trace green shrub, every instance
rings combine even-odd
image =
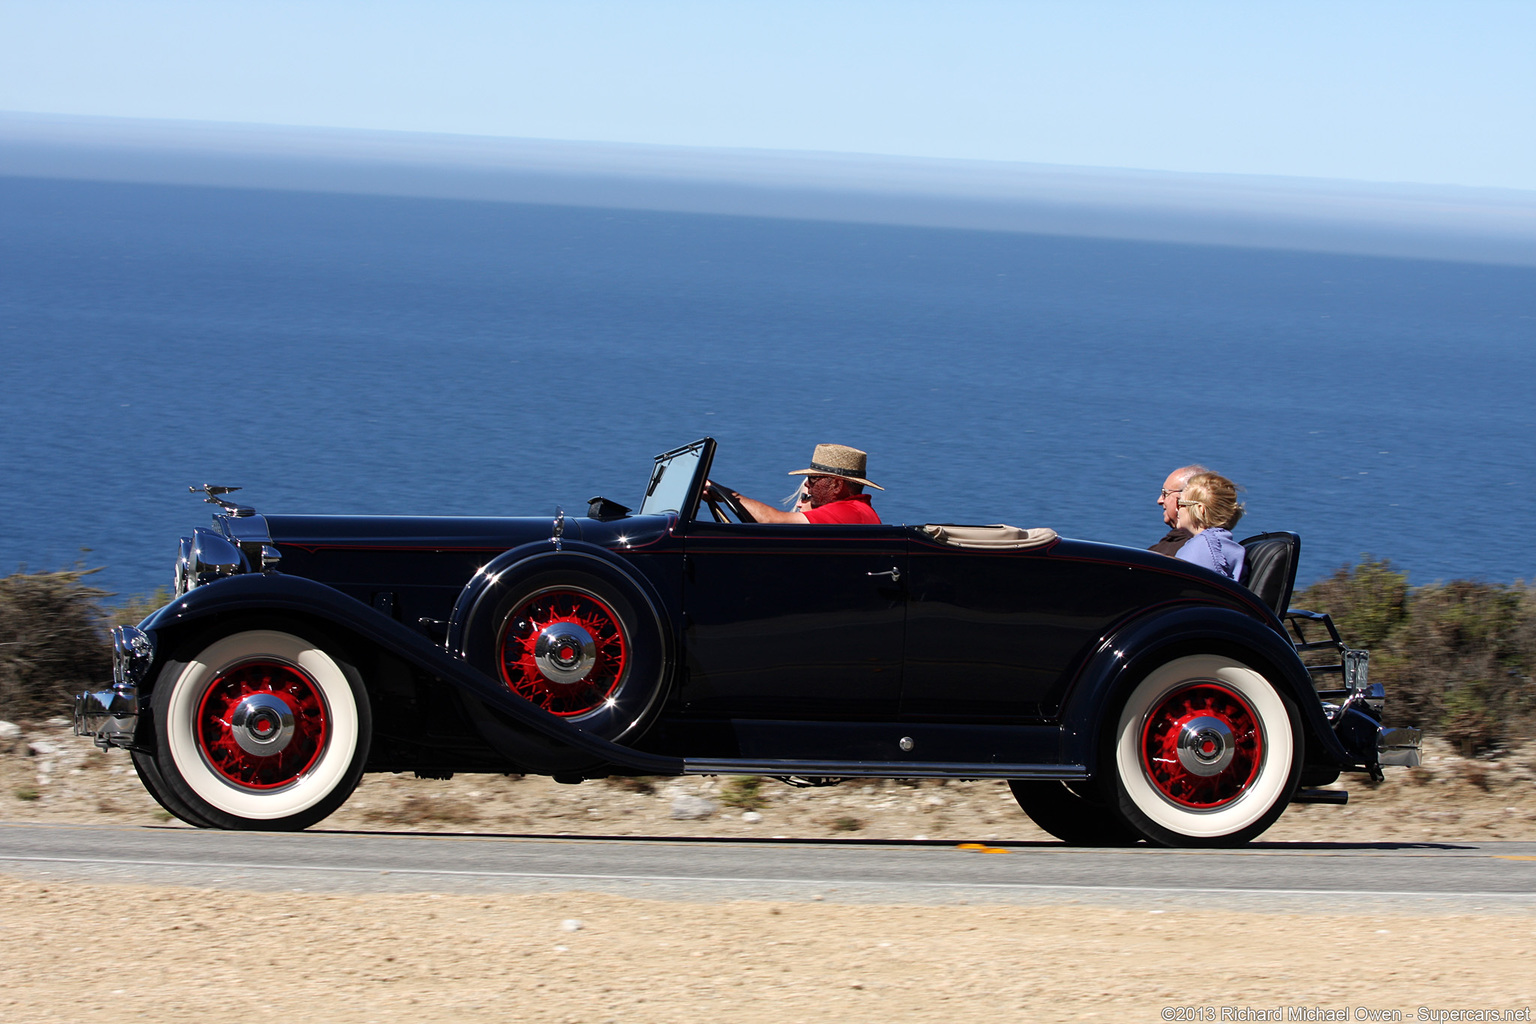
[[[1496,746],[1503,738],[1506,731],[1504,720],[1496,708],[1490,706],[1488,686],[1472,684],[1459,687],[1449,692],[1443,701],[1444,713],[1440,723],[1441,732],[1447,740],[1459,746],[1464,756],[1471,756],[1478,751]]]
[[[24,570],[0,579],[0,718],[35,718],[71,714],[73,695],[89,687],[98,687],[111,679],[111,656],[108,629],[114,625],[136,623],[171,600],[170,588],[162,587],[149,594],[129,598],[117,605],[105,606],[103,602],[114,595],[85,582],[97,569],[76,569],[28,574]]]
[[[1503,585],[1461,580],[1409,588],[1406,575],[1393,569],[1389,562],[1368,560],[1344,569],[1299,593],[1293,604],[1331,613],[1346,643],[1371,650],[1371,677],[1387,690],[1387,717],[1390,724],[1416,725],[1447,738],[1468,754],[1532,736],[1536,705],[1532,676],[1536,663],[1536,595],[1527,584]]]
[[[767,805],[767,797],[761,791],[764,779],[757,776],[735,776],[721,788],[720,802],[728,806],[737,808],[743,811],[757,811]]]
[[[20,572],[0,579],[0,718],[31,718],[71,714],[73,694],[90,686],[98,686],[111,678],[111,657],[105,634],[101,601],[108,593],[83,582],[94,570],[80,569],[41,573]]]
[[[1373,560],[1365,556],[1359,565],[1342,567],[1330,577],[1305,589],[1293,601],[1293,606],[1328,612],[1343,633],[1354,645],[1375,651],[1404,625],[1407,619],[1409,591],[1407,574],[1396,571],[1388,560]]]
[[[653,794],[656,790],[656,776],[610,776],[603,780],[604,784],[611,788],[643,795]]]
[[[108,608],[106,612],[106,621],[108,626],[123,625],[136,625],[151,613],[171,602],[173,595],[169,586],[161,586],[148,594],[129,597],[120,604]]]

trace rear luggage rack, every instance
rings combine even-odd
[[[1379,701],[1382,697],[1365,691],[1372,689],[1368,681],[1369,651],[1350,648],[1343,642],[1329,614],[1290,608],[1284,616],[1295,638],[1295,649],[1299,655],[1325,651],[1338,654],[1339,662],[1307,666],[1319,698],[1326,700],[1347,700],[1352,697]],[[1338,685],[1325,685],[1336,680]],[[1318,636],[1320,629],[1327,636]]]

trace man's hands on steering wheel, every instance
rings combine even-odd
[[[740,501],[740,493],[707,480],[701,497],[709,507],[713,516],[717,522],[726,523],[730,521],[719,506],[724,505],[736,518],[739,523],[753,523],[757,521]]]

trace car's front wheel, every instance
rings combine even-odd
[[[186,823],[198,828],[210,828],[210,824],[199,816],[190,806],[173,795],[161,775],[154,754],[135,750],[130,756],[139,780],[149,794],[165,811]]]
[[[256,628],[195,642],[164,667],[154,688],[152,704],[156,737],[155,766],[168,810],[188,809],[190,823],[228,829],[296,830],[308,827],[332,813],[355,789],[365,764],[371,732],[369,701],[358,674],[341,656],[315,640],[278,630]]]
[[[1111,793],[1118,813],[1132,829],[1151,841],[1168,846],[1235,845],[1250,840],[1268,828],[1286,807],[1298,783],[1303,758],[1300,716],[1294,704],[1255,668],[1216,654],[1177,658],[1153,670],[1131,689],[1117,717],[1113,736]]]

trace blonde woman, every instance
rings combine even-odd
[[[1175,557],[1203,566],[1234,580],[1241,576],[1245,552],[1230,530],[1242,517],[1245,508],[1236,500],[1237,489],[1233,482],[1218,474],[1203,472],[1189,478],[1177,503],[1178,511],[1177,526],[1193,535],[1178,550]]]

